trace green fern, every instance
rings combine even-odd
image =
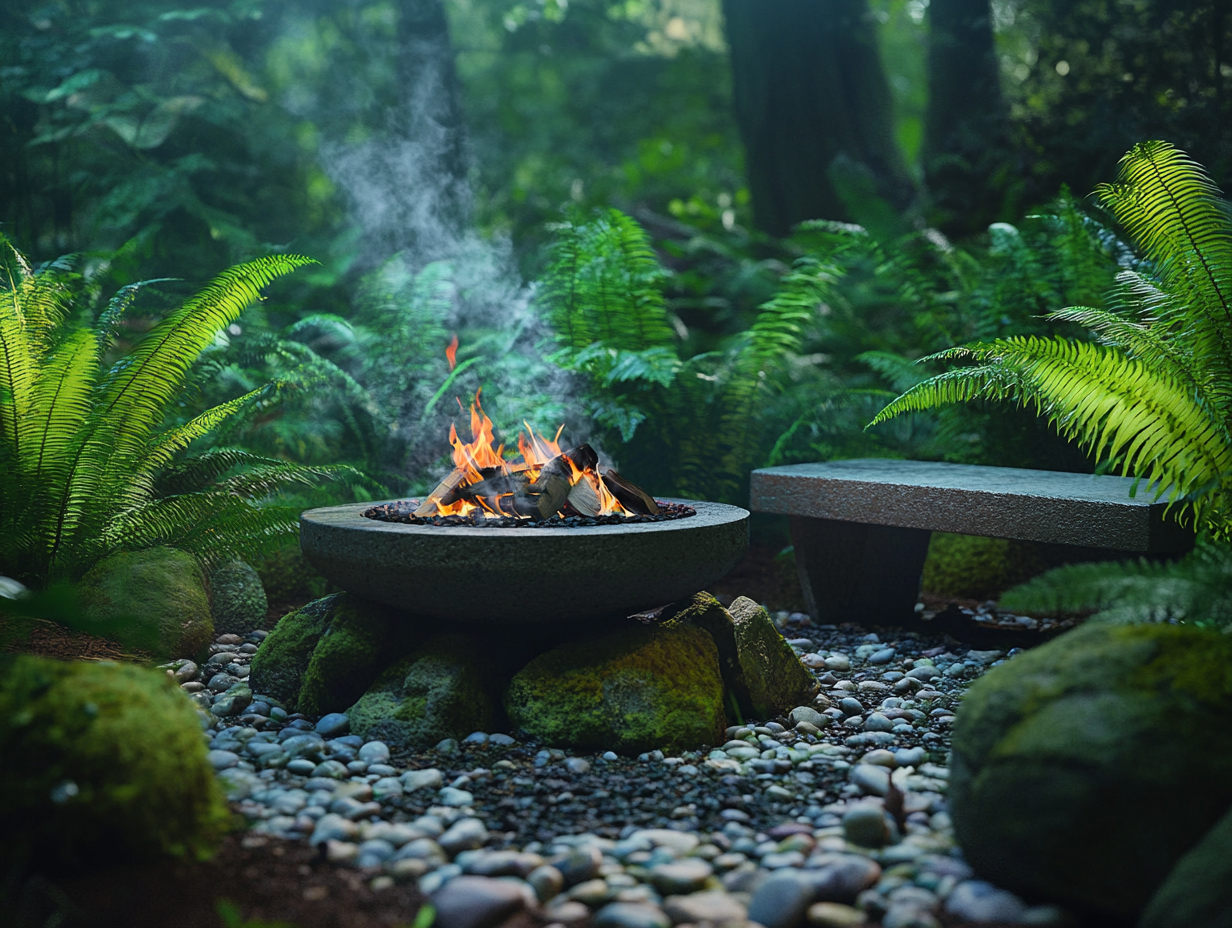
[[[1232,626],[1232,549],[1223,544],[1200,544],[1187,557],[1173,563],[1160,563],[1143,560],[1069,565],[1052,570],[1005,593],[999,602],[1003,609],[1034,614],[1093,613],[1088,621],[1117,624],[1157,621],[1185,621],[1225,628]]]
[[[978,399],[1014,401],[1037,410],[1064,435],[1123,472],[1144,477],[1173,503],[1184,502],[1191,522],[1221,539],[1232,535],[1229,495],[1232,491],[1232,385],[1232,222],[1212,183],[1200,167],[1166,142],[1146,142],[1134,147],[1122,161],[1120,183],[1099,188],[1100,198],[1141,247],[1145,262],[1140,270],[1127,270],[1118,275],[1114,311],[1074,308],[1048,314],[1051,320],[1088,326],[1104,343],[1098,345],[1057,338],[1013,337],[942,352],[930,359],[975,362],[926,380],[902,394],[873,419],[872,426],[900,414]]]
[[[113,549],[168,544],[190,551],[207,563],[257,551],[271,539],[295,532],[297,514],[265,504],[280,487],[299,485],[338,473],[340,468],[306,468],[234,451],[184,457],[191,445],[269,398],[275,387],[259,388],[168,429],[163,426],[169,408],[182,395],[190,368],[223,327],[233,322],[268,282],[310,262],[298,256],[271,256],[231,268],[163,320],[105,372],[99,362],[137,288],[125,288],[107,305],[94,329],[70,321],[90,299],[90,282],[74,281],[67,261],[36,270],[5,240],[8,279],[0,289],[0,454],[6,472],[0,491],[0,564],[5,572],[34,585],[77,578]]]

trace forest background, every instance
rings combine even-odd
[[[1187,151],[1222,184],[1232,164],[1230,0],[337,0],[239,0],[213,3],[61,0],[5,4],[0,14],[0,232],[79,293],[82,318],[94,321],[121,287],[145,280],[122,324],[113,359],[153,326],[170,304],[228,266],[270,252],[305,254],[320,263],[278,284],[213,342],[167,427],[272,380],[278,390],[190,453],[233,445],[303,464],[352,463],[361,475],[291,499],[302,504],[423,492],[446,467],[448,424],[477,388],[508,445],[523,419],[547,434],[564,422],[566,444],[588,440],[652,492],[743,501],[748,469],[774,463],[876,454],[1089,471],[1096,465],[1029,414],[975,404],[863,429],[888,400],[934,371],[913,361],[980,336],[1090,332],[1040,317],[1070,304],[1104,307],[1116,274],[1141,261],[1086,194],[1114,176],[1117,159],[1138,140],[1160,137]],[[460,347],[452,371],[444,349],[457,334]]]

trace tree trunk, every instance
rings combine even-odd
[[[913,190],[894,135],[892,102],[866,0],[723,0],[727,37],[731,52],[736,115],[744,141],[755,225],[767,232],[781,236],[800,221],[816,218],[853,219],[850,205],[870,179],[873,192],[899,210],[910,202]]]
[[[980,230],[998,216],[1007,186],[1012,182],[1012,157],[1007,135],[1007,111],[1000,83],[1000,69],[993,42],[989,0],[932,0],[929,9],[930,40],[928,62],[929,97],[922,159],[937,224],[954,231],[967,232]]]

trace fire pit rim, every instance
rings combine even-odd
[[[301,513],[300,522],[311,521],[334,525],[349,525],[361,530],[379,526],[390,530],[409,531],[431,535],[444,534],[461,536],[490,535],[528,537],[563,535],[569,536],[656,531],[679,530],[749,517],[749,511],[735,505],[671,497],[655,497],[660,502],[683,504],[695,508],[694,515],[656,521],[631,521],[613,524],[552,527],[509,527],[454,525],[442,526],[388,521],[364,516],[363,512],[374,507],[405,501],[396,499],[345,504],[308,510]]]
[[[301,546],[309,562],[329,580],[345,590],[413,613],[462,623],[503,624],[574,619],[597,620],[653,608],[703,589],[727,573],[747,550],[749,512],[741,507],[713,502],[672,499],[695,507],[697,515],[659,522],[552,528],[511,528],[417,525],[364,518],[363,511],[379,502],[352,503],[305,511],[301,516]],[[493,607],[490,595],[469,592],[494,585],[504,591],[501,605]],[[521,578],[547,574],[551,582],[520,586]],[[436,594],[446,588],[453,590],[448,598]]]

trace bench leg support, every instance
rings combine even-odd
[[[791,527],[796,561],[807,608],[814,621],[826,624],[853,622],[868,625],[907,625],[915,619],[914,607],[918,597],[923,567],[931,535],[931,531],[803,517],[791,517]]]

